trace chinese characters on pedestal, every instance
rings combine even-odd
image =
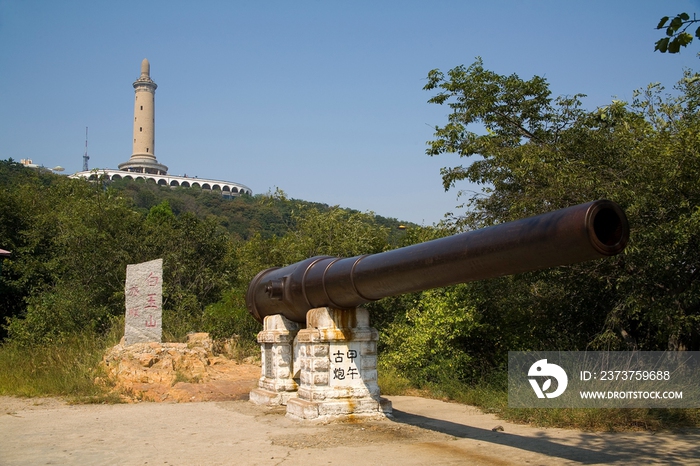
[[[360,356],[360,342],[350,342],[345,344],[331,343],[329,356],[330,360],[330,386],[343,386],[360,385],[362,384]]]

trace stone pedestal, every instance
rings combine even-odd
[[[295,363],[300,370],[300,382],[296,398],[287,401],[287,416],[295,419],[321,421],[348,418],[382,418],[391,411],[390,401],[380,398],[377,382],[377,351],[378,331],[369,326],[369,315],[365,309],[343,310],[328,308],[317,308],[307,312],[307,328],[299,331],[296,338],[297,353]]]
[[[296,397],[298,385],[293,376],[294,361],[293,350],[293,341],[299,330],[299,325],[287,319],[281,315],[271,315],[264,318],[263,329],[258,335],[258,341],[261,345],[262,359],[262,373],[258,383],[258,388],[250,391],[250,401],[262,405],[285,405],[290,398]]]

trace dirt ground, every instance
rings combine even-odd
[[[379,421],[339,422],[324,425],[296,422],[285,417],[284,407],[272,408],[257,406],[247,401],[247,393],[255,384],[255,370],[240,372],[248,377],[222,385],[177,383],[174,387],[188,394],[182,398],[196,401],[179,403],[170,401],[107,405],[71,405],[54,398],[30,399],[0,397],[0,465],[78,464],[83,465],[303,465],[324,464],[347,465],[369,464],[402,465],[492,465],[629,464],[700,465],[700,431],[696,429],[673,433],[589,433],[560,429],[545,429],[508,423],[468,406],[409,396],[388,397],[394,405],[393,418]]]

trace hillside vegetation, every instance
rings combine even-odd
[[[515,418],[553,425],[590,426],[700,424],[699,410],[610,410],[601,422],[597,413],[562,416],[562,410],[506,410],[504,390],[508,351],[541,350],[700,350],[700,76],[687,71],[670,95],[658,84],[636,92],[632,103],[617,101],[591,111],[582,108],[582,95],[552,98],[546,81],[536,76],[529,81],[490,72],[478,61],[470,66],[430,72],[425,89],[436,92],[429,102],[449,106],[451,113],[445,126],[437,126],[427,151],[430,156],[478,156],[475,161],[442,169],[445,190],[457,187],[462,179],[481,184],[484,191],[466,200],[464,213],[441,225],[398,229],[399,221],[341,208],[289,199],[281,192],[227,199],[194,189],[170,189],[139,182],[93,183],[26,169],[9,160],[0,162],[0,247],[14,252],[0,274],[0,317],[4,321],[0,354],[0,393],[32,393],[31,388],[20,388],[16,354],[43,354],[37,348],[55,348],[88,339],[92,349],[112,344],[123,325],[125,265],[162,257],[164,261],[163,322],[165,339],[182,340],[189,331],[208,331],[216,338],[237,338],[242,348],[255,348],[255,335],[261,326],[248,315],[243,298],[248,282],[258,271],[321,254],[344,256],[374,253],[603,198],[618,202],[628,215],[632,234],[627,250],[617,257],[384,299],[367,305],[380,335],[380,372],[385,393],[411,387],[477,404]],[[22,370],[34,377],[46,370],[39,362]],[[39,389],[39,393],[65,393],[75,389]],[[80,373],[91,381],[88,368]],[[486,130],[473,133],[474,124]]]
[[[0,314],[5,322],[1,338],[25,344],[38,344],[85,332],[104,333],[123,314],[125,265],[162,257],[164,261],[164,329],[169,338],[182,339],[188,331],[207,330],[219,336],[225,335],[218,309],[260,269],[297,260],[308,254],[321,253],[355,254],[370,250],[377,253],[400,239],[399,221],[337,207],[289,199],[280,191],[270,194],[225,199],[215,193],[189,188],[172,189],[138,181],[93,183],[29,169],[9,160],[0,162],[0,204],[2,219],[0,243],[14,254],[5,262],[0,286],[5,299],[0,304]],[[310,234],[325,235],[325,245],[308,244],[307,229],[324,229]]]

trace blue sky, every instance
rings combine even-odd
[[[241,182],[260,194],[279,187],[293,198],[338,205],[428,225],[454,210],[458,189],[479,189],[465,184],[444,193],[439,168],[464,163],[455,155],[427,156],[424,151],[436,125],[443,125],[450,109],[426,103],[432,94],[422,90],[430,69],[446,70],[481,56],[487,69],[528,79],[535,75],[546,76],[554,95],[586,93],[585,106],[592,109],[615,98],[630,100],[633,90],[658,81],[671,88],[686,67],[700,70],[698,41],[677,55],[653,53],[653,43],[662,35],[653,28],[661,17],[685,11],[700,14],[700,1],[456,1],[176,1],[78,1],[0,0],[0,159],[30,158],[46,167],[64,166],[67,174],[81,170],[86,125],[89,129],[90,168],[115,168],[132,153],[133,88],[143,57],[151,62],[151,77],[159,85],[156,95],[156,156],[172,173]]]

